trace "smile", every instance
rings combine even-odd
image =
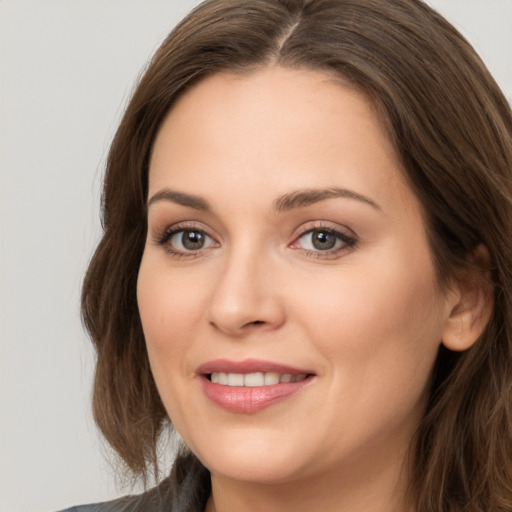
[[[285,383],[294,383],[302,381],[307,378],[307,374],[296,374],[296,375],[288,373],[280,374],[276,372],[258,372],[245,374],[241,373],[214,372],[210,374],[210,380],[212,383],[234,387],[253,387],[270,386]]]
[[[282,364],[268,361],[250,359],[242,361],[235,361],[220,359],[201,365],[196,371],[202,386],[205,396],[215,405],[227,411],[234,413],[256,413],[273,405],[284,401],[306,389],[317,380],[316,374],[305,368],[297,368]]]

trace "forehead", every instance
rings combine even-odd
[[[288,187],[304,188],[340,186],[364,190],[365,194],[382,195],[383,188],[394,187],[411,193],[404,181],[401,163],[373,105],[364,94],[333,79],[331,75],[316,71],[272,67],[245,75],[219,74],[207,78],[195,85],[179,99],[165,120],[156,139],[150,164],[150,195],[163,187],[194,189],[207,193],[235,188],[259,190],[264,183],[266,191],[275,187],[275,194],[286,193]]]

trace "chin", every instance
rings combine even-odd
[[[274,484],[291,480],[300,474],[303,466],[300,461],[298,455],[304,451],[300,447],[286,446],[281,439],[278,443],[269,436],[246,432],[237,432],[216,437],[212,442],[207,444],[203,449],[199,446],[192,445],[191,449],[211,473],[227,478],[242,481],[265,484]]]
[[[246,457],[236,457],[228,456],[221,460],[215,458],[210,465],[207,460],[203,462],[211,473],[229,479],[257,484],[279,484],[299,478],[300,472],[299,468],[291,465],[289,460],[285,461],[280,458],[263,456],[254,458]]]

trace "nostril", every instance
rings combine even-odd
[[[256,320],[254,321],[248,322],[242,326],[242,329],[245,329],[257,326],[266,324],[266,322],[261,320]]]

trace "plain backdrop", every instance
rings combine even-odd
[[[74,504],[111,499],[131,490],[118,486],[89,413],[90,390],[94,355],[79,321],[80,282],[99,233],[99,194],[105,156],[115,128],[139,71],[170,29],[198,2],[189,0],[0,0],[0,419],[0,512],[49,512]],[[432,4],[448,17],[476,47],[510,100],[512,96],[512,0],[431,0]]]

